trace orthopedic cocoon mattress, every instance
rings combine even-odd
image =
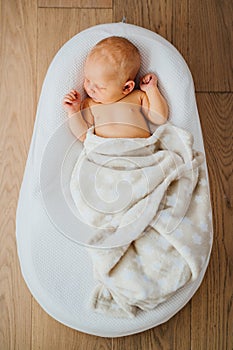
[[[72,328],[91,334],[107,337],[118,337],[136,333],[156,326],[168,320],[188,302],[200,285],[207,267],[212,245],[212,221],[207,170],[203,143],[192,77],[186,63],[174,46],[157,34],[137,26],[121,23],[114,23],[96,26],[79,33],[70,40],[58,51],[49,68],[43,85],[38,106],[34,129],[18,203],[16,222],[17,245],[22,274],[32,294],[44,310],[55,319]],[[201,186],[206,186],[209,208],[207,225],[207,218],[201,218],[199,229],[206,233],[208,247],[199,272],[194,281],[186,284],[153,309],[146,311],[139,310],[134,318],[129,319],[98,313],[90,307],[89,299],[96,286],[96,281],[93,276],[93,265],[86,248],[93,234],[75,214],[75,207],[70,191],[70,178],[79,154],[84,146],[74,138],[67,125],[67,116],[62,107],[62,99],[69,90],[75,88],[85,97],[83,86],[83,64],[90,49],[100,40],[113,35],[125,37],[139,48],[142,59],[142,65],[136,81],[137,85],[139,77],[149,72],[153,72],[158,76],[159,88],[169,104],[169,122],[174,126],[185,130],[193,135],[193,148],[204,155],[203,169],[205,176]],[[196,234],[193,239],[195,244],[201,244],[201,237]]]

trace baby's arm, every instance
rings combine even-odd
[[[153,74],[146,74],[140,81],[140,89],[146,93],[146,95],[142,102],[142,107],[144,107],[146,117],[153,123],[156,124],[162,124],[166,122],[168,118],[168,106],[165,99],[164,98],[161,94],[158,88],[157,83],[157,77]],[[147,113],[146,109],[148,109]]]
[[[86,137],[86,133],[89,127],[85,117],[83,118],[81,111],[81,97],[79,93],[75,90],[71,90],[64,98],[63,101],[63,105],[65,109],[68,113],[69,119],[69,126],[73,134],[82,142],[84,141]]]
[[[84,120],[85,120],[88,127],[89,129],[93,124],[94,126],[94,118],[91,111],[90,104],[90,98],[85,98],[87,99],[84,99],[81,105],[81,109]]]

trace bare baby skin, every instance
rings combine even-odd
[[[84,88],[88,97],[81,101],[80,93],[74,89],[69,92],[63,99],[63,105],[67,112],[69,117],[69,125],[72,132],[81,142],[85,141],[87,130],[94,125],[95,134],[102,137],[121,138],[145,138],[151,135],[147,122],[149,121],[157,125],[165,123],[168,117],[168,106],[157,85],[158,81],[157,77],[152,73],[147,74],[140,79],[139,89],[135,89],[135,78],[141,64],[140,55],[136,47],[125,38],[117,37],[111,37],[103,40],[95,46],[88,56],[85,63],[84,70]]]

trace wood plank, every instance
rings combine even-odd
[[[122,21],[122,17],[126,17],[126,23],[133,24],[140,26],[153,31],[161,35],[168,40],[171,41],[172,37],[172,0],[146,1],[129,0],[127,1],[115,0],[113,3],[113,21],[118,22]]]
[[[108,8],[112,8],[112,0],[38,0],[38,7],[44,7],[49,8],[53,7],[58,8]]]
[[[38,54],[37,52],[38,68],[37,86],[39,92],[48,67],[53,57],[64,43],[74,35],[90,26],[98,24],[112,21],[112,10],[108,9],[92,9],[88,10],[66,9],[51,9],[40,8],[38,11]],[[77,349],[77,348],[90,350],[97,349],[110,350],[112,345],[111,340],[88,335],[74,330],[63,325],[56,321],[44,312],[34,299],[33,301],[32,334],[32,350],[43,349],[59,350],[68,349]]]
[[[24,282],[20,271],[15,239],[15,217],[18,197],[24,170],[34,119],[36,88],[35,84],[36,74],[36,31],[35,20],[37,16],[37,7],[35,2],[24,0],[1,1],[0,6],[0,107],[0,203],[1,210],[0,215],[0,334],[0,349],[31,349],[31,295]]]
[[[192,348],[202,350],[229,349],[233,349],[233,309],[232,305],[233,295],[233,280],[232,276],[233,266],[233,243],[232,238],[233,216],[233,141],[232,137],[233,133],[233,121],[232,116],[233,94],[207,94],[197,94],[198,107],[200,112],[204,139],[208,165],[212,197],[214,229],[214,240],[212,254],[209,266],[203,284],[196,294],[192,301]]]
[[[189,43],[190,65],[193,73],[196,89],[198,91],[232,91],[233,87],[232,62],[232,2],[227,0],[207,0],[205,1],[200,0],[196,1],[190,1],[189,17],[190,21]]]
[[[38,73],[37,82],[38,92],[40,92],[41,86],[48,67],[52,59],[62,45],[73,36],[86,28],[103,23],[112,22],[112,9],[91,9],[87,10],[83,9],[80,10],[76,9],[46,9],[42,8],[38,10]]]
[[[172,41],[171,39],[172,44],[176,47],[183,56],[187,63],[189,64],[189,51],[188,53],[189,47],[188,48],[189,38],[189,0],[184,0],[180,1],[174,1],[172,4]]]

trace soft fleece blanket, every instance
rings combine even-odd
[[[210,247],[210,210],[206,174],[203,164],[204,156],[193,149],[193,136],[188,132],[168,123],[158,127],[150,137],[133,139],[103,138],[95,135],[93,127],[88,130],[84,146],[73,171],[70,186],[72,197],[83,220],[91,226],[95,233],[90,242],[94,248],[87,248],[93,262],[94,277],[99,282],[91,297],[93,309],[119,317],[134,317],[138,308],[145,310],[150,310],[173,295],[181,287],[197,278],[207,258]]]

